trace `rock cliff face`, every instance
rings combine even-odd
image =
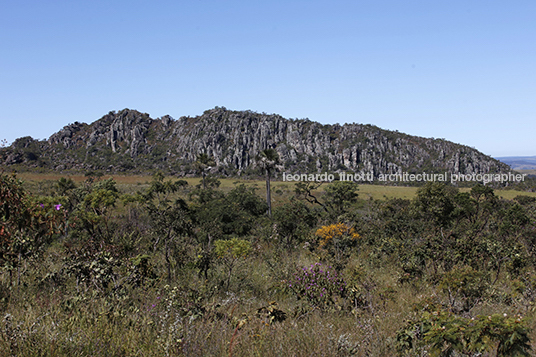
[[[41,166],[57,170],[106,170],[112,172],[140,172],[157,169],[179,174],[193,173],[193,163],[198,154],[206,153],[213,157],[217,165],[213,170],[228,176],[254,173],[257,152],[272,147],[278,152],[286,173],[313,173],[347,171],[378,174],[410,172],[443,172],[471,174],[510,171],[508,166],[471,148],[444,140],[416,137],[363,124],[325,125],[307,120],[290,120],[277,115],[260,114],[249,111],[233,111],[216,107],[197,117],[182,117],[176,120],[168,116],[153,120],[148,114],[126,109],[119,112],[111,112],[91,124],[77,123],[68,125],[45,141],[36,141],[28,137],[19,139],[10,147],[2,150],[0,159],[5,165],[20,164],[31,166]]]

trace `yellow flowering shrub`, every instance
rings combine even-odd
[[[352,240],[357,240],[360,236],[355,230],[355,229],[343,223],[338,223],[336,224],[332,224],[327,226],[323,226],[317,230],[315,234],[320,238],[319,246],[324,247],[336,239],[348,238]]]

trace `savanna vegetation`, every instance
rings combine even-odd
[[[386,197],[379,199],[363,195],[356,183],[338,182],[323,185],[304,183],[282,186],[272,182],[271,207],[266,204],[264,188],[240,183],[223,187],[219,180],[203,173],[210,163],[201,156],[198,161],[203,180],[169,179],[158,173],[146,184],[128,184],[90,174],[78,181],[61,177],[46,184],[28,186],[15,175],[0,173],[0,356],[16,356],[531,356],[536,339],[535,300],[536,294],[536,197],[519,195],[511,199],[500,198],[490,187],[479,185],[462,190],[440,183],[430,183],[413,191],[410,198]]]

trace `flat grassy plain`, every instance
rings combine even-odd
[[[396,186],[373,184],[363,184],[359,186],[359,197],[363,199],[379,199],[379,200],[392,198],[411,199],[415,197],[418,187]],[[77,183],[82,182],[87,178],[83,175],[42,174],[40,173],[20,173],[16,175],[23,180],[28,188],[33,192],[38,193],[51,185],[62,177],[70,178]],[[107,179],[113,177],[123,192],[129,192],[147,187],[152,179],[150,175],[104,175],[101,179]],[[264,195],[265,185],[265,180],[254,180],[222,178],[220,188],[226,191],[230,190],[237,184],[244,184],[247,186],[257,186],[257,191],[260,195]],[[295,182],[272,181],[271,185],[275,200],[283,200],[293,193]],[[494,190],[496,195],[502,198],[510,200],[519,195],[524,195],[532,197],[536,197],[536,192],[528,192],[509,189]],[[191,187],[200,184],[202,178],[187,177],[183,178],[169,177],[166,179],[179,179],[186,180]],[[323,192],[326,184],[320,186],[317,192]],[[468,192],[470,188],[459,188],[463,192]]]
[[[536,175],[536,169],[530,169],[525,170],[516,170],[516,171],[521,173],[524,174],[532,175]]]

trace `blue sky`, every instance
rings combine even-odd
[[[11,141],[22,136],[44,139],[73,121],[93,122],[112,110],[129,108],[147,112],[154,118],[168,114],[176,118],[185,115],[196,116],[215,106],[279,114],[288,118],[306,118],[326,124],[353,122],[370,124],[419,136],[442,138],[474,147],[491,156],[536,155],[536,2],[532,0],[510,2],[487,0],[414,1],[410,0],[338,1],[254,1],[221,0],[159,1],[50,1],[0,0],[0,139]]]

